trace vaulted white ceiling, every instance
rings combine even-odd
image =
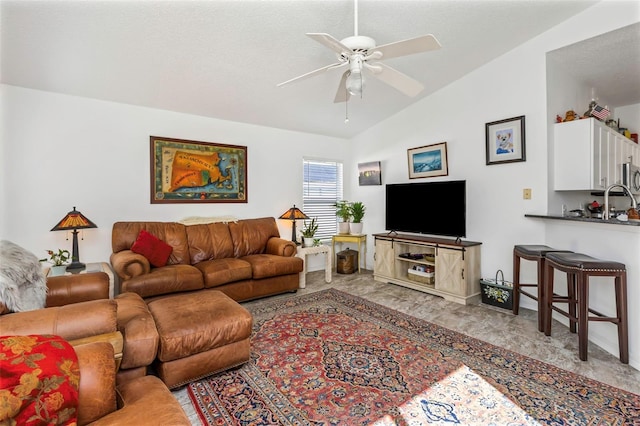
[[[435,35],[443,47],[436,51],[387,60],[387,64],[421,82],[426,89],[412,99],[375,79],[368,80],[362,99],[352,97],[348,105],[349,124],[345,124],[345,103],[332,103],[342,70],[331,70],[321,75],[281,87],[276,84],[337,61],[334,53],[304,34],[310,32],[328,33],[340,40],[354,34],[354,4],[352,0],[305,0],[119,1],[1,1],[1,82],[11,85],[298,131],[350,138],[513,48],[592,5],[595,1],[527,0],[514,1],[496,0],[359,0],[359,34],[374,38],[379,45],[427,34]]]

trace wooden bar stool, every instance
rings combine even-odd
[[[544,313],[545,307],[543,293],[544,287],[542,284],[544,277],[545,257],[547,253],[556,252],[571,252],[566,250],[560,250],[544,245],[515,245],[513,251],[513,272],[514,276],[513,285],[513,304],[512,311],[514,315],[518,315],[519,311],[520,297],[520,293],[538,302],[538,331],[544,331]],[[520,267],[521,259],[537,262],[537,283],[520,283]],[[525,291],[522,287],[537,287],[537,295]]]
[[[619,356],[621,363],[628,364],[628,331],[626,281],[626,268],[624,264],[618,262],[602,260],[580,253],[568,253],[556,252],[547,254],[546,259],[545,280],[545,335],[549,336],[551,332],[552,312],[556,311],[570,319],[570,331],[575,333],[577,325],[579,344],[579,358],[586,362],[588,349],[588,321],[602,321],[614,323],[618,328]],[[594,310],[589,307],[589,280],[591,276],[613,277],[615,286],[616,312],[616,317],[608,317]],[[565,272],[567,276],[567,296],[554,295],[554,269]],[[565,311],[553,305],[555,303],[567,303],[569,310]]]

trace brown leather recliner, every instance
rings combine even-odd
[[[114,299],[108,299],[109,278],[107,274],[102,273],[81,274],[48,278],[47,283],[49,290],[46,301],[46,308],[31,311],[0,314],[0,335],[51,334],[58,335],[69,341],[88,339],[96,340],[96,336],[101,336],[102,340],[113,341],[113,333],[120,332],[124,338],[123,346],[117,356],[120,362],[118,377],[118,383],[146,375],[148,366],[152,363],[156,356],[159,338],[155,323],[144,301],[137,295],[132,293],[119,295]]]
[[[159,425],[191,425],[181,406],[161,380],[154,376],[139,377],[122,384],[116,385],[116,369],[113,346],[105,342],[93,342],[74,346],[78,359],[80,377],[78,397],[78,425]]]
[[[152,298],[174,293],[214,290],[220,291],[238,302],[281,293],[296,291],[299,285],[299,274],[303,268],[303,260],[295,256],[297,249],[294,242],[280,238],[278,227],[273,217],[238,220],[237,222],[188,225],[172,222],[117,222],[113,224],[111,266],[120,279],[121,292],[135,292],[148,301]],[[141,230],[145,230],[166,243],[172,246],[172,253],[166,266],[153,267],[145,257],[130,250]]]

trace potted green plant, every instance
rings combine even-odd
[[[351,216],[350,229],[351,234],[361,234],[363,225],[362,220],[365,214],[366,208],[364,204],[360,201],[356,201],[349,204],[350,216]]]
[[[38,261],[42,262],[46,261],[52,264],[51,269],[50,275],[55,276],[64,274],[68,262],[71,257],[69,250],[58,249],[57,253],[52,250],[47,250],[48,258],[44,258]]]
[[[301,232],[303,239],[304,247],[310,247],[314,245],[313,238],[316,232],[317,232],[318,226],[316,218],[312,218],[310,222],[305,221],[303,230]]]
[[[342,220],[338,224],[338,228],[339,234],[349,234],[349,221],[351,217],[351,213],[350,204],[347,200],[340,200],[335,203],[336,211],[336,216]]]

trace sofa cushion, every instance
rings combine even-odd
[[[265,217],[264,218],[240,220],[236,223],[229,223],[229,230],[233,241],[234,251],[234,257],[238,258],[249,255],[265,253],[268,240],[273,237],[280,237],[279,231],[276,223],[274,217]]]
[[[131,247],[131,251],[142,255],[149,260],[152,265],[156,267],[161,267],[166,265],[172,251],[172,247],[150,233],[143,229],[140,232],[137,239]]]
[[[210,223],[208,224],[199,224],[186,226],[186,232],[189,245],[191,264],[194,265],[204,261],[217,259],[230,258],[234,256],[232,239],[227,223]]]
[[[122,283],[121,292],[134,292],[145,298],[158,295],[196,290],[204,288],[202,273],[196,268],[190,265],[167,265],[167,266],[152,269],[150,273],[134,277]]]
[[[185,229],[185,225],[173,222],[117,222],[113,224],[112,233],[112,252],[117,253],[126,250],[130,250],[132,246],[136,241],[141,230],[149,232],[169,245],[173,248],[172,252],[167,264],[171,265],[178,264],[190,264],[189,251],[188,243]]]
[[[247,280],[252,278],[252,268],[251,264],[244,260],[233,258],[226,258],[222,259],[204,261],[193,265],[201,271],[204,279],[204,287],[208,288],[243,280]]]
[[[303,271],[303,259],[296,257],[287,257],[264,254],[259,254],[257,255],[251,255],[242,257],[241,259],[249,263],[252,269],[253,279],[261,279],[265,278],[298,273]]]

